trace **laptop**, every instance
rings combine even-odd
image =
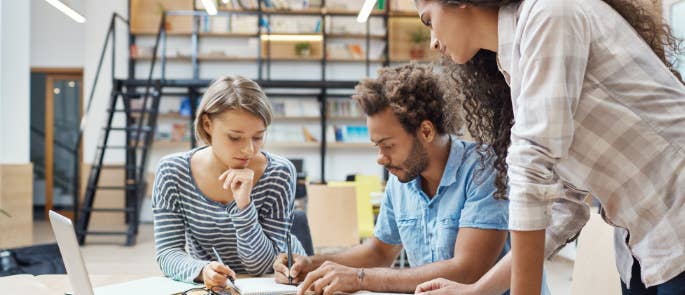
[[[59,247],[71,285],[76,295],[94,295],[90,280],[82,257],[71,220],[51,210],[50,209],[49,216],[50,222]]]
[[[142,279],[119,284],[110,285],[93,289],[90,280],[77,240],[76,235],[71,220],[51,210],[49,213],[49,217],[70,282],[73,290],[70,294],[77,295],[98,295],[121,294],[171,294],[191,289],[200,286],[198,285],[175,281],[161,276]]]

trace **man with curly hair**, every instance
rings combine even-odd
[[[371,140],[379,149],[377,161],[392,174],[385,189],[385,196],[376,225],[374,236],[363,244],[333,255],[317,255],[309,257],[294,255],[294,264],[288,269],[283,254],[273,263],[277,282],[288,283],[288,274],[294,278],[293,283],[301,283],[300,294],[311,289],[318,294],[364,290],[380,292],[412,292],[418,284],[433,278],[449,278],[462,282],[475,282],[493,266],[508,250],[507,234],[508,214],[508,201],[495,199],[494,170],[491,165],[482,166],[475,144],[460,140],[454,136],[460,124],[453,112],[456,101],[445,94],[445,88],[430,66],[410,65],[380,69],[378,78],[363,80],[356,88],[354,97],[366,115]],[[411,269],[389,269],[403,247],[406,252]]]

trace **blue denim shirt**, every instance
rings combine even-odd
[[[375,229],[375,237],[388,244],[402,244],[406,252],[410,265],[414,267],[452,258],[457,233],[460,227],[504,230],[508,230],[508,202],[494,199],[493,195],[496,190],[494,186],[495,169],[490,168],[478,171],[481,166],[475,144],[452,138],[449,156],[436,194],[432,199],[421,189],[421,176],[409,182],[401,183],[394,175],[389,178],[385,191],[385,197],[381,206]]]
[[[459,228],[464,227],[484,229],[508,230],[508,201],[495,199],[493,195],[496,190],[494,186],[495,171],[490,162],[485,169],[481,169],[480,158],[476,150],[476,144],[452,137],[450,153],[436,194],[432,199],[422,190],[420,176],[410,182],[402,183],[392,174],[386,186],[385,195],[375,227],[375,237],[388,244],[402,244],[411,266],[415,267],[439,261],[450,259],[454,256],[454,247]],[[511,248],[508,238],[500,258],[504,256]],[[546,286],[543,280],[543,294],[548,294]]]

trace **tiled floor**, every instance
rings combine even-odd
[[[86,245],[82,247],[82,254],[91,275],[102,275],[115,274],[138,275],[144,276],[161,274],[154,259],[154,251],[153,230],[151,224],[141,224],[136,246],[130,247],[123,246],[124,238],[120,237],[113,238],[89,237]],[[571,277],[573,270],[573,263],[564,258],[558,257],[545,264],[548,277],[548,283],[553,295],[565,295],[570,294]],[[34,226],[34,240],[35,244],[55,242],[54,236],[50,227],[46,221],[35,221]]]

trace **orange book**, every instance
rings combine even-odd
[[[359,59],[364,59],[365,57],[363,51],[361,47],[358,43],[354,43],[352,44],[348,44],[347,46],[349,51],[352,58]]]

